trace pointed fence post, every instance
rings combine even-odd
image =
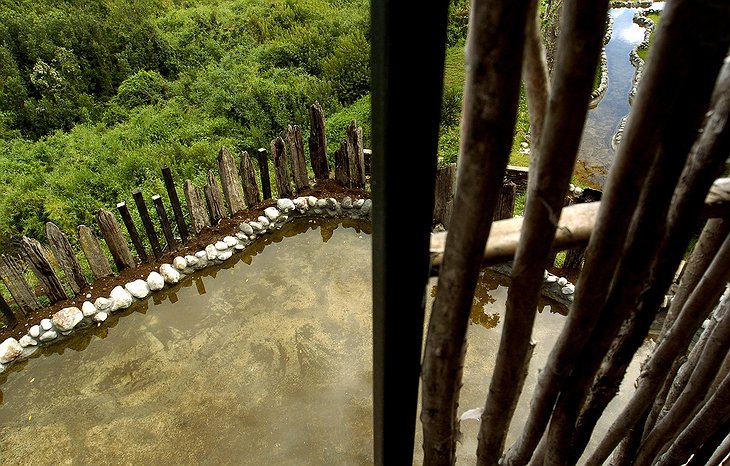
[[[113,213],[102,209],[97,212],[96,218],[102,235],[110,251],[119,272],[123,271],[124,269],[136,267],[136,264],[118,223]]]
[[[256,176],[252,160],[247,151],[242,151],[241,156],[240,171],[246,204],[249,208],[254,205],[260,202],[259,192],[256,179]]]
[[[164,204],[160,195],[158,194],[152,196],[152,200],[160,222],[164,236],[167,242],[168,251],[174,251],[177,247],[177,242],[172,231],[171,225],[165,209]]]
[[[215,225],[223,218],[227,217],[224,206],[222,197],[218,183],[212,170],[209,170],[207,178],[207,183],[204,188],[204,192],[207,206],[209,211],[212,224]]]
[[[70,286],[77,296],[81,290],[89,284],[84,272],[79,263],[69,241],[64,233],[52,222],[46,222],[46,235],[48,239],[50,248],[60,265]]]
[[[140,262],[147,262],[149,258],[140,237],[127,206],[125,202],[121,202],[117,204],[117,209],[129,234],[131,240],[138,254]]]
[[[223,192],[232,217],[238,212],[246,208],[244,198],[241,182],[234,158],[230,153],[227,148],[222,147],[217,158]]]
[[[452,163],[437,169],[436,176],[435,204],[434,211],[434,222],[442,224],[448,230],[453,209],[454,193],[456,181],[456,164]]]
[[[260,171],[260,175],[262,186],[262,196],[263,200],[271,199],[271,186],[269,170],[267,153],[265,148],[259,148],[257,152],[257,160],[259,167]]]
[[[510,181],[507,181],[503,183],[497,202],[493,218],[494,221],[505,219],[513,218],[514,214],[516,190],[516,184]]]
[[[201,189],[193,184],[190,180],[186,180],[184,184],[184,191],[194,233],[198,234],[203,228],[211,226],[211,222],[206,207],[203,194]]]
[[[292,197],[293,193],[291,188],[291,184],[285,147],[283,140],[279,137],[276,137],[271,143],[272,158],[274,163],[277,189],[277,198],[283,198]]]
[[[36,296],[24,276],[18,259],[13,256],[3,254],[0,257],[0,277],[7,287],[11,295],[20,308],[23,313],[27,314],[42,307]]]
[[[326,151],[327,147],[326,138],[326,133],[323,110],[319,102],[315,102],[309,109],[310,125],[310,135],[308,141],[311,165],[314,173],[315,180],[321,180],[328,179],[330,175],[330,170]]]
[[[347,129],[347,153],[348,157],[350,181],[348,187],[361,189],[365,187],[365,169],[363,147],[363,132],[361,127],[358,127],[356,121],[353,119]]]
[[[287,131],[287,139],[289,146],[291,157],[292,174],[297,192],[301,192],[302,189],[309,187],[309,182],[303,144],[302,136],[300,127],[297,125],[289,125]]]
[[[95,279],[111,275],[114,275],[109,263],[105,254],[102,250],[98,240],[89,227],[82,225],[78,225],[78,232],[79,242]]]
[[[16,325],[17,321],[18,321],[16,316],[4,298],[0,294],[0,314],[2,314],[4,320],[8,328],[11,328]]]
[[[342,141],[339,148],[335,152],[334,156],[335,172],[335,180],[345,187],[350,187],[351,174],[350,170],[351,166],[349,162],[348,153],[347,141]]]
[[[132,193],[137,209],[141,219],[148,238],[156,260],[159,260],[162,255],[162,252],[158,236],[141,192],[139,189],[135,189]]]
[[[21,241],[21,250],[25,259],[28,263],[45,290],[47,296],[52,303],[67,299],[68,297],[59,279],[49,261],[43,247],[37,240],[24,236]]]
[[[165,185],[179,231],[183,244],[187,243],[189,232],[185,220],[181,205],[179,200],[170,169],[167,165],[162,165],[162,172]]]

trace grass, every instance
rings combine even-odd
[[[652,13],[646,16],[653,21],[655,26],[649,40],[649,46],[644,49],[638,49],[637,52],[638,55],[642,60],[646,61],[647,58],[652,45],[655,38],[656,31],[659,24],[660,19],[660,15]]]

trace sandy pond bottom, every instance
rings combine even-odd
[[[99,327],[48,348],[0,376],[0,458],[4,464],[372,464],[371,248],[367,224],[313,219],[291,224],[230,260],[223,268],[206,270],[108,320]],[[478,289],[469,332],[469,346],[460,412],[483,405],[499,339],[507,281],[486,271]],[[539,345],[525,388],[530,391],[565,318],[542,306],[534,336]],[[473,464],[478,422],[463,421],[464,441],[459,447],[460,463]],[[516,418],[525,415],[529,399],[522,397]],[[420,463],[421,448],[415,447],[416,463]],[[626,390],[611,406],[623,402]]]

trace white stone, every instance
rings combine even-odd
[[[39,337],[39,341],[46,342],[55,339],[59,335],[53,330],[49,330],[45,332]]]
[[[326,199],[328,209],[329,208],[336,208],[338,204],[337,200],[331,197]]]
[[[54,314],[51,319],[53,324],[61,331],[64,332],[72,330],[77,324],[83,320],[83,315],[80,309],[76,307],[68,307],[62,309]]]
[[[200,270],[204,268],[208,265],[207,252],[206,254],[203,250],[203,257],[198,257],[196,253],[196,257],[198,258],[198,262],[194,267],[195,270]]]
[[[254,234],[257,234],[263,231],[264,229],[260,223],[252,221],[251,223],[250,221],[250,226],[251,226],[254,232]]]
[[[230,248],[235,246],[238,242],[238,241],[235,237],[231,236],[225,236],[223,240],[224,243]]]
[[[279,210],[275,207],[268,207],[264,209],[264,214],[267,218],[273,222],[275,222],[278,217],[279,219]]]
[[[110,298],[112,302],[111,311],[113,312],[121,309],[125,309],[129,307],[133,302],[133,297],[126,289],[121,286],[117,286],[110,292]]]
[[[224,261],[232,257],[233,251],[229,251],[231,250],[223,252],[218,256],[218,260]]]
[[[95,305],[89,301],[85,301],[82,305],[81,309],[84,317],[89,317],[93,315],[97,312],[97,309]]]
[[[188,267],[194,267],[199,263],[199,259],[196,256],[192,255],[186,255],[185,258],[186,263]]]
[[[315,207],[322,209],[326,208],[327,204],[327,200],[325,199],[318,199],[315,205]]]
[[[98,311],[110,312],[113,304],[112,300],[109,299],[104,297],[100,297],[95,300],[94,304]]]
[[[561,290],[562,294],[569,295],[574,293],[575,289],[575,285],[571,284],[573,283],[568,283],[568,284],[561,288]]]
[[[520,147],[524,149],[528,148],[528,143],[523,141],[523,142],[520,143]]]
[[[143,299],[147,297],[150,292],[150,288],[145,280],[137,279],[125,285],[126,290],[133,296],[138,299]]]
[[[185,258],[181,256],[176,256],[173,260],[172,264],[174,268],[180,271],[185,270],[183,269],[187,268],[188,264]]]
[[[582,188],[578,187],[576,187],[573,192],[573,194],[577,197],[578,197],[582,196],[583,190]]]
[[[195,257],[196,257],[199,259],[207,258],[207,253],[204,249],[203,251],[199,251],[195,253]]]
[[[276,224],[279,228],[284,224],[286,223],[289,218],[290,217],[286,214],[283,214],[277,219]]]
[[[242,232],[248,236],[252,235],[254,232],[252,226],[245,222],[242,222],[239,226],[239,228]]]
[[[352,199],[348,196],[344,197],[341,204],[343,208],[347,209],[351,209],[353,207],[353,203]]]
[[[228,245],[225,242],[221,241],[217,241],[214,246],[216,250],[220,251],[224,251],[228,249]]]
[[[270,221],[267,216],[259,216],[257,219],[258,223],[262,226],[263,229],[267,229],[270,225],[271,222]]]
[[[315,196],[308,196],[307,199],[307,201],[310,207],[314,207],[316,204],[318,200]]]
[[[565,277],[560,277],[557,281],[558,285],[562,287],[566,285],[567,285],[568,281]]]
[[[570,185],[569,183],[569,191],[572,192],[575,190],[575,185],[571,183]]]
[[[165,285],[165,280],[157,271],[151,271],[146,280],[147,284],[151,291],[157,291],[163,289]]]
[[[22,352],[23,348],[20,344],[16,339],[11,337],[6,339],[3,343],[0,343],[0,363],[7,363],[13,360],[19,356]]]
[[[20,338],[19,343],[23,348],[30,346],[37,346],[38,342],[33,338],[29,335],[24,335],[24,336]]]
[[[554,283],[558,281],[558,277],[552,274],[548,274],[545,280],[548,283]]]
[[[108,315],[106,312],[102,311],[100,312],[99,312],[92,317],[92,320],[96,322],[101,322],[105,321],[108,317]]]
[[[40,337],[39,336],[41,332],[41,329],[39,325],[34,325],[30,327],[29,331],[29,335],[34,338]]]
[[[286,213],[291,211],[295,209],[295,205],[293,201],[290,199],[284,198],[282,198],[277,200],[277,209],[282,212]]]
[[[363,199],[356,199],[358,200],[354,201],[353,206],[354,208],[359,209],[364,205],[365,200]]]
[[[179,271],[174,268],[169,264],[162,264],[159,270],[161,275],[166,283],[175,284],[179,282],[181,277]]]
[[[43,330],[46,331],[51,329],[53,325],[50,319],[46,318],[45,318],[41,320],[40,325]]]
[[[372,200],[370,199],[368,199],[364,201],[362,206],[361,209],[361,213],[366,214],[368,214],[370,211],[372,207]]]
[[[301,213],[303,213],[308,210],[309,206],[307,199],[307,198],[303,197],[299,197],[294,200],[294,204],[297,210]]]
[[[246,245],[242,243],[238,242],[240,243],[236,244],[235,249],[240,251],[241,250],[245,249]]]
[[[218,251],[214,245],[208,244],[205,249],[207,261],[208,260],[212,260],[216,259],[218,255]]]

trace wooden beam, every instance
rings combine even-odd
[[[223,218],[227,218],[220,189],[218,183],[212,170],[208,170],[207,183],[204,189],[204,193],[212,224],[217,224]]]
[[[257,161],[259,166],[261,183],[262,185],[262,196],[263,200],[271,199],[272,196],[271,191],[271,185],[269,169],[268,162],[267,152],[265,148],[259,148],[257,152]]]
[[[79,262],[78,261],[69,241],[66,237],[55,224],[51,222],[46,222],[46,234],[50,248],[63,270],[67,281],[75,294],[79,294],[81,290],[89,284]]]
[[[117,209],[121,217],[136,251],[137,251],[140,262],[147,262],[149,258],[143,243],[142,244],[141,238],[132,218],[128,208],[125,202],[121,202],[117,204]]]
[[[0,256],[0,277],[7,287],[11,295],[18,305],[23,313],[27,314],[42,307],[36,296],[24,276],[18,259],[13,256],[4,254]]]
[[[132,193],[136,206],[144,227],[146,234],[148,238],[156,260],[160,259],[162,252],[159,239],[142,194],[139,189],[135,189]]]
[[[234,157],[230,153],[227,148],[222,147],[218,155],[217,159],[223,192],[227,204],[231,215],[232,216],[246,208],[241,182]]]
[[[167,165],[162,165],[162,171],[164,182],[178,228],[183,243],[187,243],[189,233],[180,202],[175,186],[170,169]]]
[[[98,240],[89,227],[82,225],[78,225],[78,232],[79,242],[95,279],[107,276],[114,274],[113,273],[106,255],[102,250]]]
[[[271,141],[271,145],[272,159],[274,163],[275,173],[276,177],[277,195],[278,198],[285,198],[292,197],[293,193],[291,186],[291,181],[284,142],[280,137],[278,137]]]
[[[125,269],[137,267],[133,257],[116,219],[113,213],[102,209],[97,212],[96,218],[102,235],[110,251],[119,272]]]
[[[174,251],[177,247],[177,241],[173,234],[170,222],[165,209],[164,204],[160,195],[158,194],[152,196],[152,200],[160,222],[163,233],[167,242],[168,251]]]
[[[310,125],[310,135],[308,141],[311,165],[314,173],[315,180],[321,180],[328,179],[330,175],[330,170],[326,151],[327,147],[326,138],[326,131],[323,111],[319,102],[315,102],[309,109]]]
[[[309,187],[309,182],[305,157],[301,130],[298,125],[289,125],[287,129],[287,141],[289,145],[291,160],[292,174],[297,193],[302,191],[301,190]]]
[[[186,180],[184,184],[184,191],[194,233],[198,234],[203,228],[211,226],[210,218],[206,208],[203,192],[200,188],[194,185],[190,180]]]
[[[240,169],[240,173],[242,180],[242,184],[244,192],[244,196],[246,203],[249,208],[254,205],[260,202],[259,190],[257,185],[256,176],[252,160],[247,151],[242,151],[241,156]]]
[[[28,263],[41,284],[45,293],[49,300],[53,303],[67,299],[68,297],[56,273],[50,263],[48,259],[44,248],[37,240],[24,236],[21,241],[21,250],[25,259]]]

